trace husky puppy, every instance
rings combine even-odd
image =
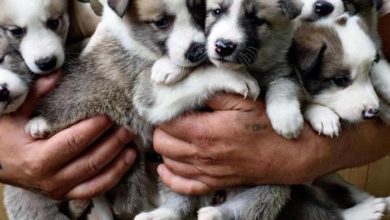
[[[115,217],[122,219],[133,219],[135,215],[148,208],[158,206],[156,185],[145,171],[143,152],[151,145],[152,128],[154,124],[167,121],[186,111],[196,108],[216,92],[223,91],[238,93],[255,99],[259,93],[259,86],[250,75],[240,72],[223,70],[209,66],[197,69],[180,83],[171,86],[157,85],[151,81],[151,69],[155,61],[165,56],[169,56],[171,48],[167,47],[167,43],[178,34],[185,34],[174,30],[189,30],[189,26],[194,26],[191,32],[197,31],[203,33],[201,29],[196,27],[199,18],[194,15],[194,9],[198,10],[203,1],[197,0],[178,1],[154,0],[109,0],[105,3],[103,18],[98,30],[87,47],[89,53],[83,53],[79,60],[66,64],[64,68],[64,76],[55,90],[44,99],[37,108],[36,117],[30,121],[26,127],[26,131],[34,137],[40,137],[49,136],[83,119],[99,114],[107,114],[118,124],[138,134],[139,157],[138,162],[118,186],[107,194]],[[42,217],[42,213],[48,213],[56,209],[55,205],[52,201],[40,199],[41,205],[36,204],[44,210],[31,210],[28,202],[35,195],[18,193],[14,205],[25,213],[22,219],[29,219],[28,216],[34,216],[34,219],[64,219],[54,215],[50,218]],[[198,43],[198,35],[191,35],[195,39],[186,41],[189,45],[182,45],[180,52],[174,52],[175,56],[186,58],[186,54],[192,50],[193,43]],[[174,213],[178,219],[183,219],[180,213]]]
[[[37,74],[45,74],[59,68],[63,65],[65,57],[64,52],[64,47],[69,25],[69,20],[67,12],[67,5],[68,1],[60,0],[32,0],[28,1],[22,0],[2,0],[0,3],[0,27],[5,30],[10,43],[22,56],[31,71]]]
[[[33,76],[24,62],[22,58],[10,45],[4,34],[4,32],[0,30],[0,115],[10,113],[18,109],[23,102],[24,102],[28,92],[33,80]]]

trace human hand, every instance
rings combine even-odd
[[[333,171],[348,167],[361,165],[384,156],[389,153],[390,146],[382,143],[389,143],[390,139],[377,138],[378,134],[390,133],[389,128],[376,122],[370,122],[361,127],[347,129],[339,140],[334,140],[317,135],[310,127],[306,126],[299,139],[293,141],[287,140],[277,135],[273,130],[266,115],[264,104],[260,102],[254,102],[231,95],[224,95],[213,100],[207,104],[214,111],[210,113],[201,113],[189,115],[162,126],[155,131],[154,138],[154,146],[156,151],[163,155],[164,163],[158,169],[159,174],[166,185],[176,192],[184,194],[203,194],[212,191],[234,186],[247,185],[276,184],[301,184]]]
[[[46,94],[53,88],[59,74],[54,75],[39,79],[36,86],[27,99],[26,103],[15,113],[0,118],[0,162],[1,166],[0,175],[0,181],[9,184],[41,192],[54,199],[87,199],[106,192],[118,183],[121,178],[134,162],[136,155],[135,151],[125,147],[134,137],[126,130],[113,127],[113,123],[106,116],[100,116],[80,122],[72,127],[61,132],[47,140],[35,140],[25,133],[24,128],[38,99]]]

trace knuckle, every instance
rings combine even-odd
[[[46,172],[46,168],[44,164],[45,164],[44,160],[39,158],[35,158],[27,161],[25,161],[24,166],[26,174],[27,174],[32,177],[38,177],[42,176]]]
[[[73,151],[77,151],[81,146],[79,142],[79,139],[77,135],[72,135],[67,137],[67,144],[69,148],[69,150],[73,152]]]
[[[96,174],[101,170],[101,166],[99,165],[98,164],[95,160],[91,159],[89,159],[87,165],[87,169],[86,171],[89,176],[92,176]]]

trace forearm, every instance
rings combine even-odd
[[[364,122],[359,125],[352,128],[344,129],[343,135],[340,139],[333,144],[333,147],[340,149],[338,155],[337,159],[341,161],[341,168],[348,168],[360,166],[377,160],[386,156],[390,154],[390,127],[380,122],[370,121],[372,122]]]

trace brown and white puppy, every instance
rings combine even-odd
[[[59,68],[63,65],[65,58],[64,46],[69,26],[69,20],[67,12],[68,8],[68,1],[60,0],[32,0],[28,1],[22,0],[2,0],[0,3],[0,27],[5,30],[10,43],[15,49],[19,51],[31,71],[37,74],[45,74]]]

